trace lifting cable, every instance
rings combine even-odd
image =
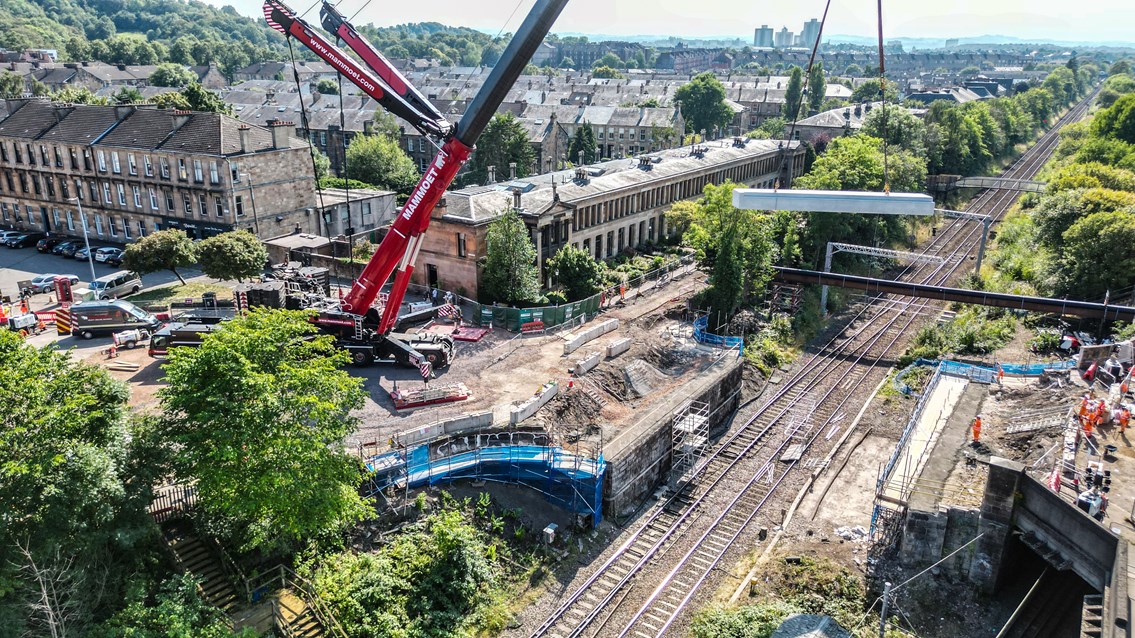
[[[786,136],[789,146],[796,133],[796,127],[799,119],[799,115],[804,103],[804,99],[807,93],[809,80],[821,40],[823,31],[831,4],[831,0],[827,0],[824,9],[815,41],[812,48],[807,68],[804,74],[799,101],[795,110],[789,131]],[[788,161],[788,155],[784,155],[782,162],[782,173]],[[773,189],[778,189],[780,185],[778,177]],[[826,91],[826,84],[822,89]],[[791,168],[788,173],[791,175]]]
[[[299,74],[295,64],[295,55],[292,37],[286,37],[291,59],[291,64],[301,110],[301,121],[305,134],[308,138],[310,155],[313,172],[313,177],[318,196],[320,209],[319,215],[322,220],[325,212],[322,188],[319,182],[317,165],[315,155],[315,146],[309,126],[309,121],[306,106],[304,102]]]
[[[348,227],[352,227],[350,205],[351,201],[350,194],[350,186],[349,169],[346,158],[347,144],[347,130],[345,120],[344,97],[342,81],[342,73],[337,72],[338,89],[339,97],[341,147],[343,156],[342,167],[346,200],[348,223]],[[352,253],[348,258],[353,260],[353,232],[348,238],[352,248]]]
[[[877,0],[878,49],[879,59],[879,73],[881,100],[884,166],[884,192],[889,194],[889,158],[887,122],[888,117],[887,108],[885,66],[883,31],[883,23],[882,0]]]

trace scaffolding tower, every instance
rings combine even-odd
[[[690,401],[675,413],[672,429],[671,472],[671,483],[678,484],[687,480],[696,466],[698,460],[704,453],[708,445],[709,437],[709,403],[694,401]]]

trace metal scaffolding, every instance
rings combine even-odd
[[[672,483],[677,484],[683,482],[696,466],[698,460],[704,453],[708,445],[709,425],[709,403],[690,401],[675,413],[672,429],[671,474]]]

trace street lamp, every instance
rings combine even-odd
[[[92,286],[97,277],[95,270],[93,256],[90,247],[87,229],[87,225],[85,215],[82,208],[80,196],[67,200],[74,201],[77,205],[80,216],[80,220],[83,232],[83,237],[84,241],[91,273],[91,282]]]

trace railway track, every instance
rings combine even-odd
[[[911,298],[881,296],[855,309],[847,326],[815,352],[770,398],[738,415],[741,423],[696,465],[689,480],[645,514],[645,521],[532,632],[529,637],[574,638],[584,636],[656,638],[673,628],[702,586],[735,547],[745,528],[760,515],[774,493],[809,460],[826,453],[813,444],[830,439],[858,398],[880,380],[890,366],[884,361],[921,314],[919,309],[936,307]],[[980,225],[952,219],[920,252],[945,258],[941,263],[906,268],[899,277],[923,283],[942,284],[957,276],[980,240]],[[1071,109],[1001,176],[1027,180],[1037,173],[1059,141],[1059,128],[1083,117],[1094,94]],[[1011,191],[985,190],[965,210],[985,214],[999,221],[1019,195]]]

